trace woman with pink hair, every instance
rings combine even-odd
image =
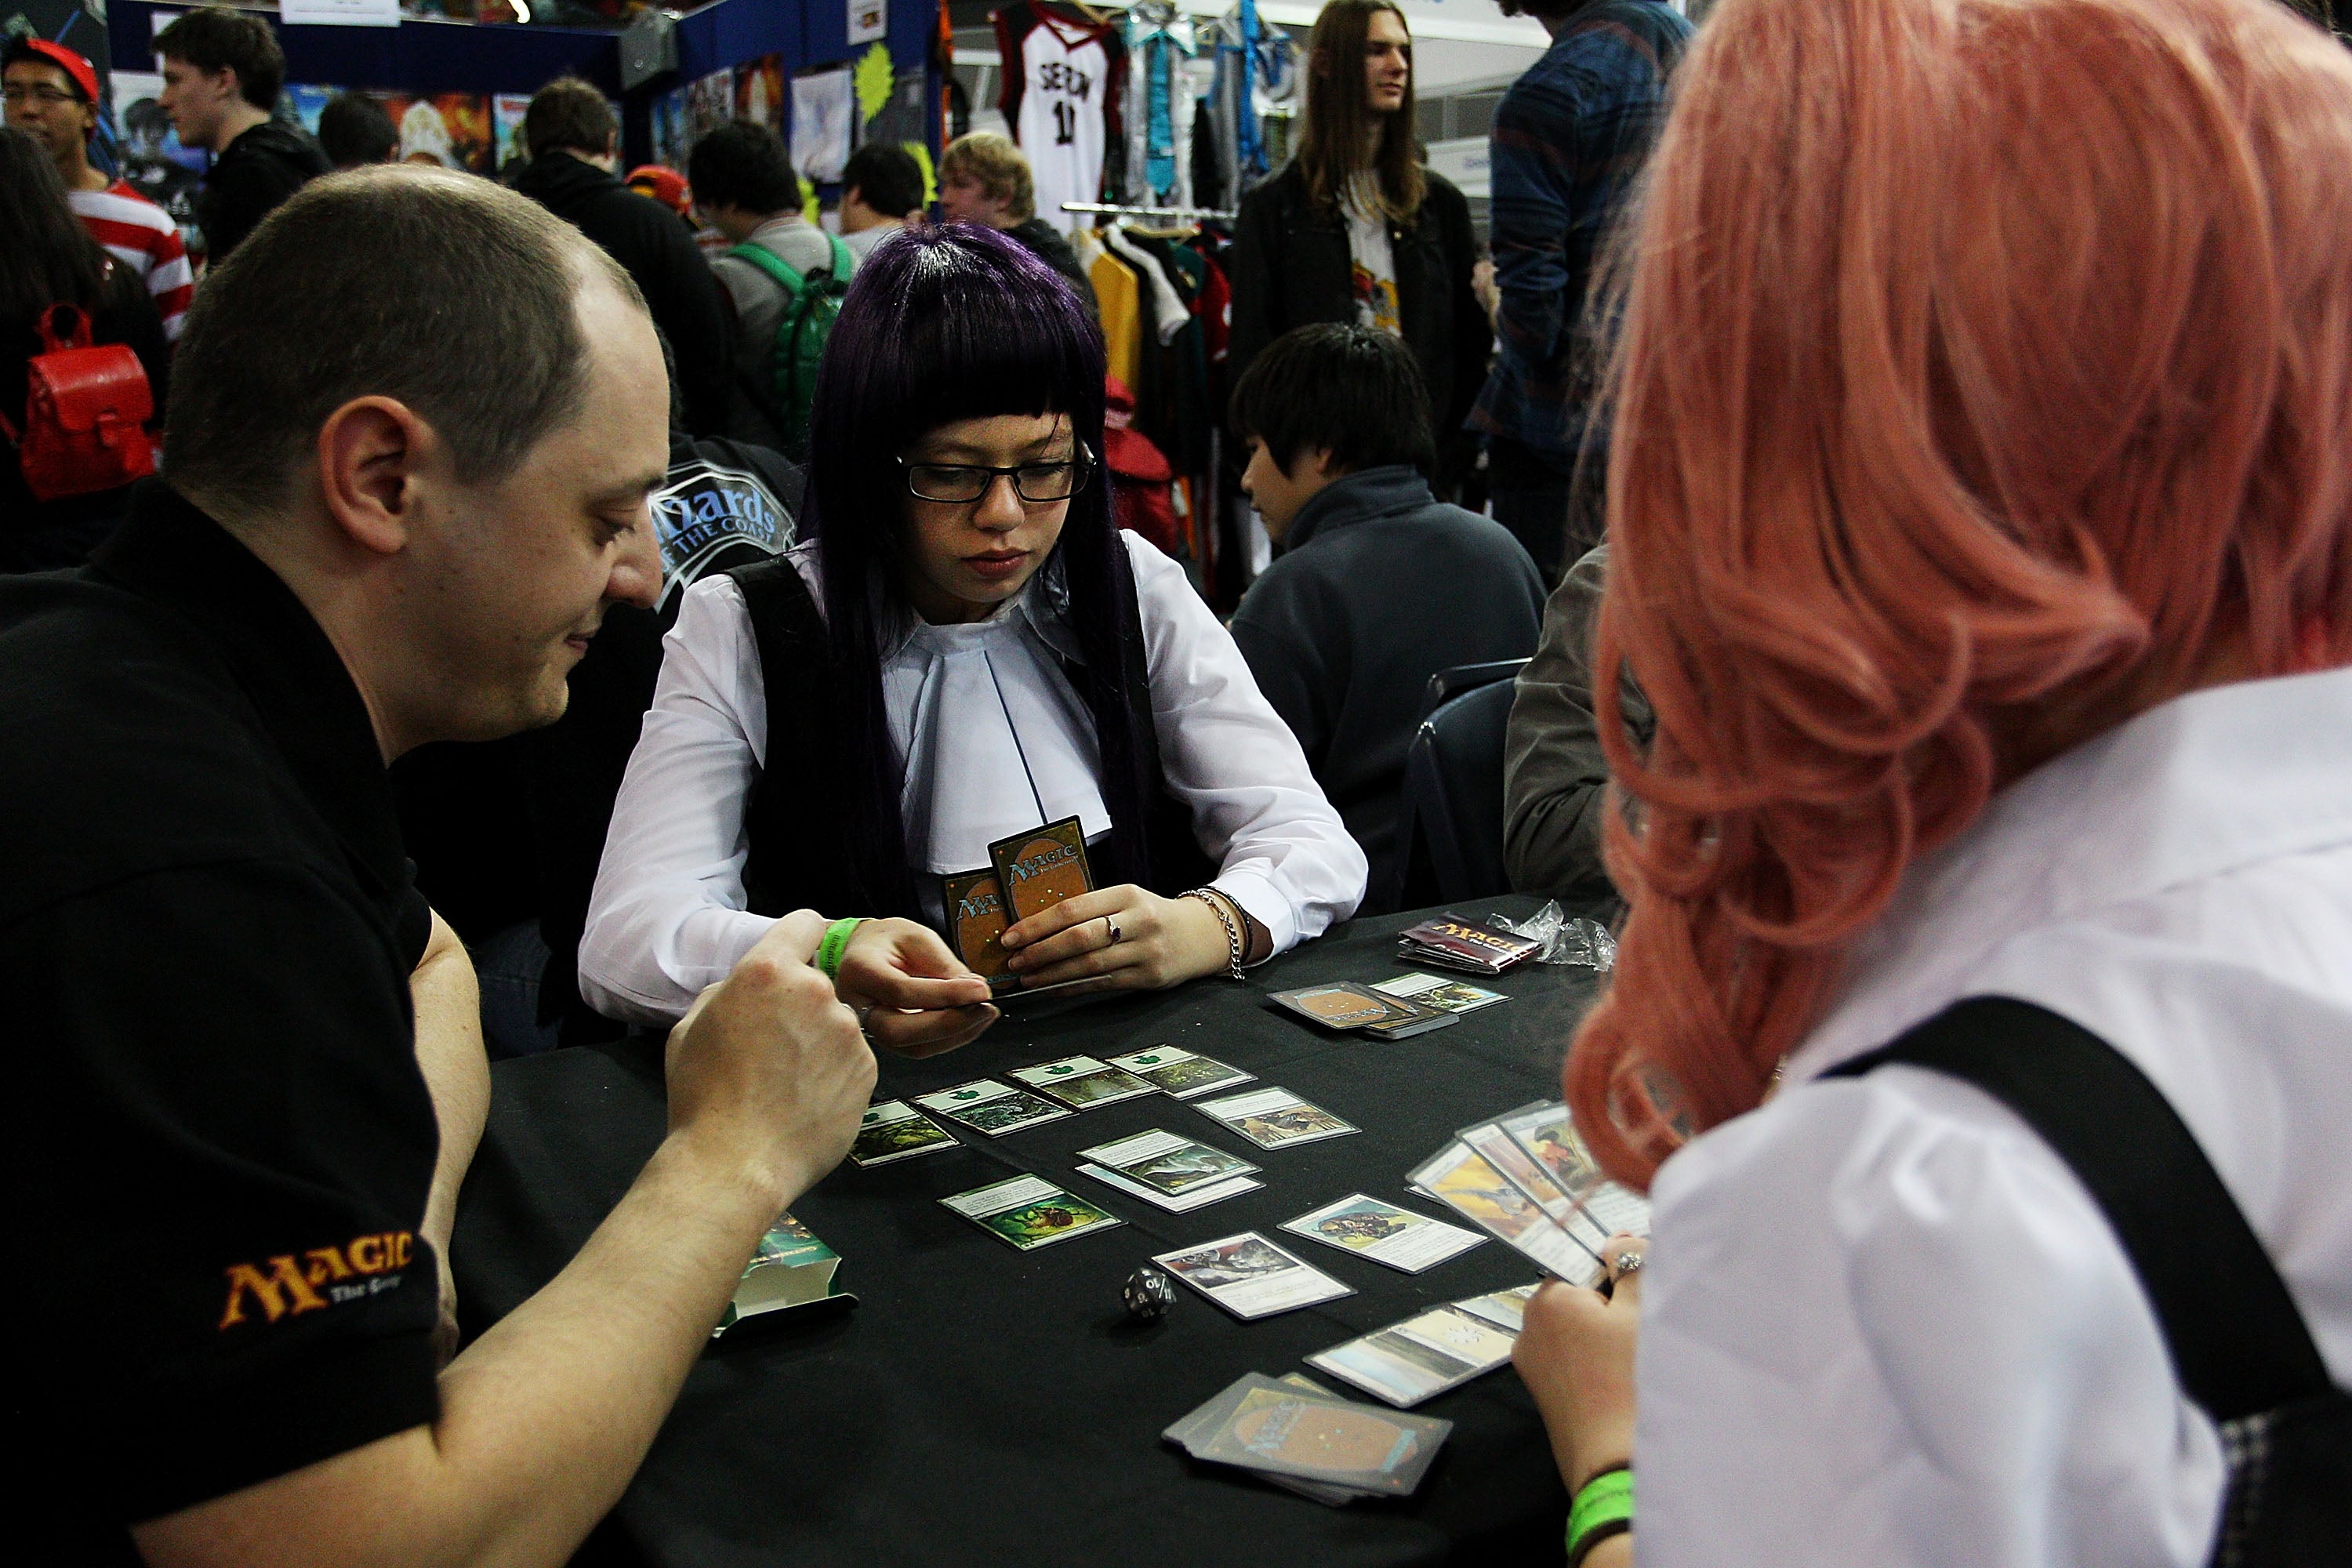
[[[1594,1568],[1631,1559],[1625,1463],[1639,1458],[1642,1568],[1696,1563],[2193,1564],[2259,1535],[2260,1452],[2296,1435],[2231,1400],[2212,1367],[2250,1348],[2309,1391],[2352,1379],[2352,57],[2270,0],[1722,0],[1687,58],[1632,247],[1609,497],[1612,558],[1593,683],[1620,791],[1607,853],[1630,903],[1612,989],[1576,1039],[1565,1083],[1591,1145],[1616,1176],[1653,1189],[1655,1247],[1612,1245],[1613,1297],[1554,1285],[1534,1300],[1517,1354],[1578,1503],[1570,1551]],[[1967,1062],[2106,1063],[2054,1118],[1922,1053],[1932,1037]],[[2286,1326],[2248,1348],[2182,1333],[2178,1301],[2242,1290]],[[2148,1182],[2077,1158],[2104,1139],[2119,1167],[2166,1116],[2187,1157]],[[2147,1225],[2196,1167],[2216,1202],[2147,1248]],[[1636,755],[1615,710],[1628,671],[1655,708],[1655,741]]]

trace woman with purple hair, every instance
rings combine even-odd
[[[1136,535],[1113,530],[1101,473],[1105,358],[1101,334],[1067,285],[1013,241],[961,223],[892,237],[860,268],[832,332],[814,397],[809,489],[818,537],[775,561],[708,579],[688,591],[612,823],[579,958],[583,994],[606,1014],[653,1024],[675,1020],[782,914],[797,908],[916,918],[947,932],[999,839],[1076,817],[1095,887],[1010,926],[1000,939],[1013,974],[1030,986],[1095,978],[1102,988],[1158,988],[1266,959],[1351,914],[1364,890],[1368,866],[1233,643],[1174,563]]]

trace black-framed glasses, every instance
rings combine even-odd
[[[952,504],[968,504],[981,501],[1000,476],[1010,479],[1019,500],[1033,504],[1066,500],[1086,489],[1095,467],[1094,456],[1081,444],[1071,459],[997,466],[919,463],[896,458],[909,493],[920,500]]]
[[[11,84],[0,89],[0,100],[12,104],[23,101],[32,101],[47,106],[56,106],[81,102],[79,97],[73,92],[40,84],[32,85]]]

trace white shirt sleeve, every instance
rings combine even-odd
[[[1162,769],[1170,791],[1191,809],[1202,847],[1221,869],[1213,882],[1268,930],[1277,954],[1352,914],[1368,888],[1369,862],[1317,783],[1296,737],[1262,695],[1234,640],[1192,589],[1181,567],[1133,532],[1123,532],[1137,583]]]
[[[1861,1081],[1806,1084],[1700,1139],[1661,1171],[1639,1357],[1640,1558],[1645,1568],[1796,1562],[1824,1568],[1948,1564],[1956,1568],[2190,1568],[2208,1560],[2225,1479],[2216,1430],[2179,1391],[2153,1312],[2102,1215],[2071,1172],[2015,1115],[1975,1088],[1918,1068],[1884,1068]]]
[[[724,978],[773,922],[747,910],[742,875],[748,851],[745,809],[767,747],[767,713],[756,646],[740,589],[723,573],[694,584],[685,593],[677,623],[667,635],[656,691],[619,790],[577,960],[582,994],[606,1016],[661,1026],[680,1017],[702,990]]]

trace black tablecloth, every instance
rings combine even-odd
[[[1326,1033],[1265,1002],[1268,991],[1402,973],[1392,941],[1412,915],[1356,922],[1234,983],[1214,979],[1031,1022],[1009,1016],[975,1045],[926,1063],[885,1060],[877,1098],[901,1098],[1075,1053],[1106,1057],[1167,1044],[1233,1062],[1359,1124],[1360,1134],[1261,1152],[1181,1102],[1153,1095],[989,1141],[962,1129],[965,1149],[864,1171],[845,1163],[793,1206],[845,1258],[837,1283],[862,1299],[852,1311],[714,1345],[697,1366],[615,1519],[637,1547],[659,1564],[1253,1565],[1557,1562],[1566,1504],[1530,1397],[1507,1367],[1419,1407],[1457,1427],[1416,1497],[1333,1509],[1192,1461],[1159,1440],[1162,1428],[1244,1373],[1306,1372],[1300,1358],[1435,1304],[1531,1281],[1535,1268],[1493,1240],[1416,1277],[1277,1230],[1279,1223],[1359,1190],[1441,1216],[1443,1208],[1405,1190],[1405,1174],[1458,1127],[1556,1092],[1565,1041],[1595,992],[1590,970],[1528,966],[1486,983],[1513,999],[1401,1043]],[[657,1059],[627,1047],[565,1050],[497,1065],[488,1130],[464,1193],[453,1250],[467,1329],[478,1332],[554,1276],[623,1194],[663,1134],[665,1112]],[[1160,1324],[1127,1321],[1118,1286],[1150,1253],[1256,1228],[1357,1289],[1358,1295],[1246,1324],[1187,1289]],[[1180,1216],[1073,1175],[1076,1150],[1156,1125],[1251,1155],[1265,1188]],[[1040,1173],[1120,1215],[1126,1226],[1020,1254],[933,1201],[1024,1170]],[[1459,909],[1530,910],[1534,900],[1496,900]]]

